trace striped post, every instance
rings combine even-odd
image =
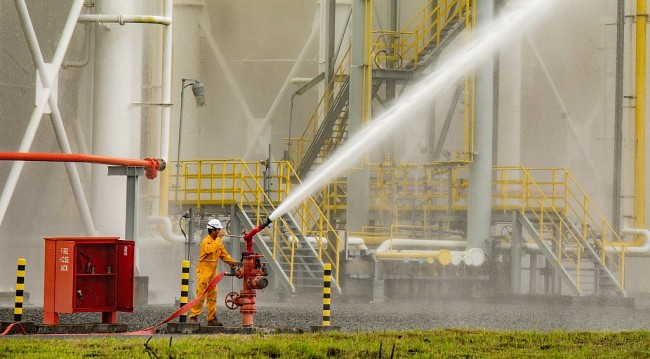
[[[180,307],[182,307],[188,303],[189,286],[190,264],[190,260],[184,260],[182,263],[182,277],[181,286]],[[187,320],[187,311],[186,313],[181,314],[179,318],[179,323],[185,323]]]
[[[323,298],[323,313],[322,311],[323,321],[322,326],[325,327],[330,326],[330,309],[331,287],[331,264],[325,262],[324,267],[324,275]]]
[[[23,306],[24,298],[23,300],[24,292],[24,284],[25,268],[26,260],[23,258],[19,258],[17,262],[17,275],[16,290],[15,299],[14,318],[14,322],[19,322],[22,320]]]

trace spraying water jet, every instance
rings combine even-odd
[[[349,139],[347,143],[338,149],[314,172],[309,174],[298,188],[292,192],[275,210],[269,218],[273,220],[295,207],[301,201],[326,184],[332,179],[351,167],[369,150],[381,143],[381,141],[406,121],[413,118],[410,114],[439,96],[479,65],[494,55],[498,49],[521,35],[538,20],[548,13],[557,1],[549,0],[533,0],[511,6],[503,11],[501,16],[492,22],[489,27],[478,33],[475,38],[453,54],[417,83],[385,112]]]

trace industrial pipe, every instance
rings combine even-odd
[[[473,248],[466,251],[450,251],[446,249],[438,250],[390,250],[376,253],[375,255],[377,259],[381,259],[388,260],[392,259],[413,260],[417,260],[422,259],[431,262],[435,259],[442,265],[447,265],[451,264],[456,266],[462,263],[471,266],[479,267],[485,262],[485,254],[480,248]]]
[[[376,250],[376,257],[382,259],[393,259],[400,258],[404,259],[431,258],[437,258],[441,264],[450,264],[457,265],[463,262],[468,265],[475,266],[479,266],[483,264],[485,260],[485,255],[482,249],[476,248],[460,251],[449,251],[445,249],[439,250],[398,250],[393,248],[393,246],[426,247],[441,248],[439,247],[454,248],[463,248],[467,246],[467,241],[443,240],[429,240],[407,239],[391,239],[383,242]]]
[[[615,252],[620,252],[625,247],[625,254],[632,256],[641,256],[650,254],[650,231],[646,229],[624,229],[621,234],[628,235],[632,235],[637,236],[643,240],[643,244],[641,245],[638,240],[631,242],[626,242],[619,246],[617,243],[611,245],[615,248],[609,247],[605,248],[608,253]],[[638,243],[640,245],[634,245]]]
[[[431,240],[409,239],[400,239],[396,238],[394,239],[385,240],[377,249],[378,252],[388,250],[392,248],[392,246],[404,246],[427,247],[431,247],[438,248],[443,247],[450,248],[448,247],[457,248],[466,248],[468,242],[460,240]]]
[[[407,250],[393,251],[377,252],[375,256],[378,259],[383,259],[388,260],[392,259],[397,260],[417,260],[422,259],[430,263],[436,260],[441,264],[446,266],[452,262],[452,252],[445,249],[432,251],[426,250]]]
[[[169,218],[160,216],[150,216],[146,219],[151,223],[156,224],[160,226],[160,232],[162,236],[166,241],[174,243],[186,243],[186,239],[183,236],[175,234],[172,229],[172,224]]]
[[[253,252],[252,246],[253,246],[252,240],[254,235],[270,225],[272,222],[270,218],[267,218],[262,224],[254,228],[249,232],[244,234],[244,239],[246,243],[246,253],[252,254]]]
[[[171,18],[161,16],[145,15],[113,15],[91,14],[81,14],[78,19],[78,22],[83,23],[95,22],[100,23],[118,23],[123,26],[127,23],[143,23],[150,24],[171,25]]]
[[[357,247],[357,249],[364,251],[368,251],[369,249],[366,245],[364,239],[360,237],[348,237],[347,241],[347,245]]]
[[[163,171],[166,167],[165,161],[161,159],[156,159],[146,158],[142,160],[138,160],[118,158],[101,156],[82,154],[54,153],[38,153],[16,152],[0,152],[0,160],[23,161],[58,162],[75,162],[92,163],[112,165],[123,166],[144,167],[147,178],[154,179],[157,175],[157,171]]]

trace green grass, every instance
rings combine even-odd
[[[146,337],[113,336],[109,337],[69,338],[62,336],[16,336],[0,338],[0,357],[15,358],[380,358],[390,358],[392,353],[394,358],[593,358],[650,358],[650,332],[642,331],[618,332],[552,332],[548,333],[526,332],[501,332],[482,330],[450,330],[391,332],[349,333],[334,332],[326,333],[255,335],[211,335],[170,337],[161,335],[152,338]]]

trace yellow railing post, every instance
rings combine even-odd
[[[583,226],[583,240],[586,241],[588,237],[588,226],[587,215],[588,199],[586,195],[586,193],[583,197],[582,210],[583,216],[582,220]]]
[[[293,234],[291,234],[290,237],[290,255],[289,284],[293,285],[294,265],[295,255],[294,257],[295,249],[295,242],[296,242],[295,238]]]
[[[570,211],[570,207],[568,203],[569,196],[572,192],[572,189],[570,187],[570,180],[571,176],[567,169],[563,169],[563,173],[564,177],[562,180],[563,192],[561,199],[563,200],[563,214],[568,215]]]
[[[201,209],[201,199],[202,179],[202,165],[203,167],[202,161],[198,161],[197,164],[198,164],[197,175],[197,195],[196,193],[197,199],[197,209]]]
[[[556,208],[556,169],[552,169],[552,177],[551,182],[552,180],[551,188],[552,192],[552,207]]]

